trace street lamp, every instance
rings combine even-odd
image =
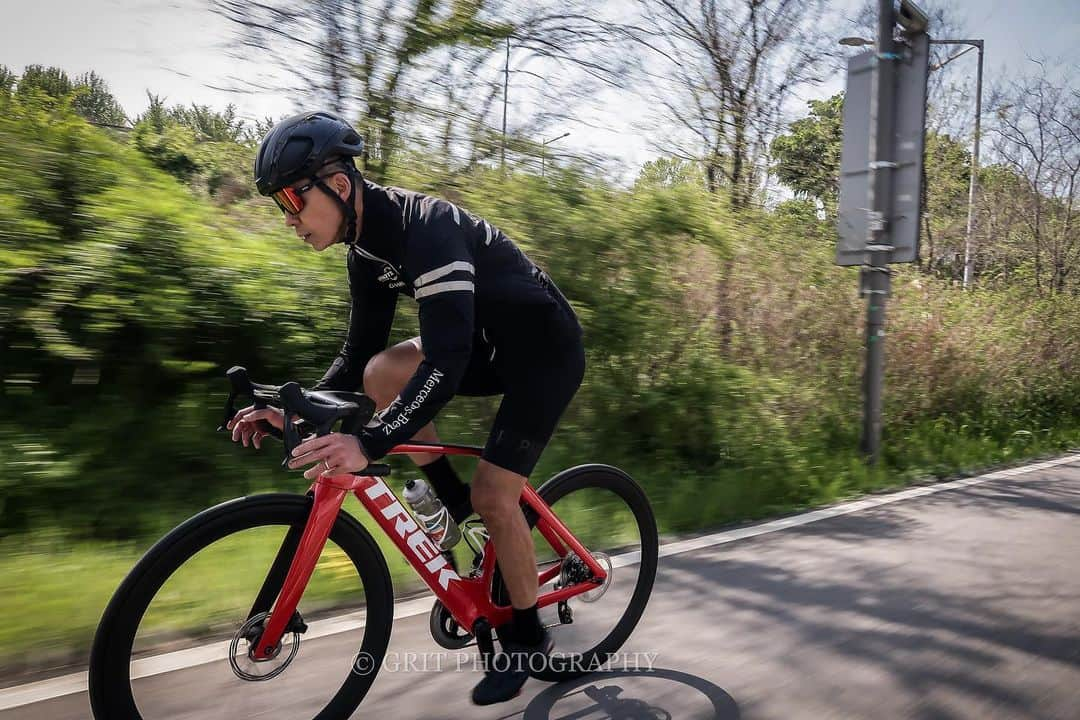
[[[969,45],[968,48],[938,64],[932,69],[937,69],[968,52],[973,48],[978,50],[978,58],[975,121],[973,150],[971,160],[968,209],[964,253],[963,288],[968,288],[972,280],[973,268],[973,256],[971,250],[974,227],[974,204],[977,190],[981,131],[982,82],[983,74],[984,39],[958,39],[956,40],[930,40],[935,44]]]
[[[940,69],[950,62],[974,49],[978,51],[977,85],[976,92],[975,126],[970,169],[969,196],[964,253],[963,288],[969,288],[972,279],[973,269],[972,240],[974,229],[974,206],[978,185],[978,175],[981,133],[981,118],[984,40],[980,39],[930,39],[931,44],[952,45],[969,45],[966,49],[930,67],[931,71]],[[858,37],[844,37],[839,40],[840,45],[851,46],[867,46],[875,44],[872,40]]]
[[[542,142],[542,177],[546,176],[545,175],[546,148],[547,144],[554,142],[560,139],[564,138],[570,134],[570,132],[567,132],[557,137]]]
[[[510,37],[506,37],[506,54],[504,76],[503,108],[502,129],[501,158],[501,169],[505,170],[506,146],[507,115],[508,95],[508,84],[510,53]]]

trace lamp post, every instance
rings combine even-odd
[[[978,188],[978,175],[981,139],[981,121],[984,39],[930,39],[931,44],[950,45],[968,45],[966,49],[932,66],[931,71],[939,69],[973,49],[978,51],[975,121],[973,144],[970,167],[969,195],[964,252],[964,268],[962,285],[965,289],[970,286],[973,274],[973,264],[972,243],[975,221],[975,198]],[[873,41],[858,37],[845,37],[839,41],[841,45],[852,46],[873,45]]]
[[[976,102],[973,152],[972,151],[970,174],[968,212],[965,237],[963,287],[968,288],[971,284],[973,273],[973,262],[972,245],[975,217],[975,201],[978,185],[978,175],[980,150],[983,66],[984,50],[984,41],[980,39],[965,39],[963,40],[932,40],[933,43],[942,44],[968,45],[969,48],[939,64],[939,67],[974,48],[978,51]]]
[[[510,37],[506,37],[506,55],[504,73],[503,113],[502,126],[501,160],[500,165],[501,169],[505,170],[506,142],[507,116],[508,94],[508,82],[510,54]]]
[[[545,175],[546,157],[546,148],[547,144],[554,142],[560,139],[564,138],[571,133],[567,132],[559,136],[542,142],[542,177],[546,176]]]

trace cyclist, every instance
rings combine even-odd
[[[289,117],[271,129],[261,143],[254,166],[258,192],[272,197],[285,214],[285,224],[317,252],[340,242],[346,244],[351,313],[344,347],[315,388],[365,392],[380,411],[357,435],[337,433],[307,440],[295,449],[291,468],[315,464],[304,473],[311,480],[322,474],[356,472],[384,456],[393,446],[410,440],[439,442],[432,419],[454,394],[503,396],[470,488],[459,479],[445,455],[410,454],[458,523],[475,509],[488,529],[513,607],[513,622],[497,630],[509,662],[495,662],[472,691],[473,703],[490,705],[518,695],[538,654],[549,656],[554,645],[537,612],[537,571],[531,534],[519,505],[520,494],[559,419],[580,384],[585,366],[581,327],[572,308],[553,282],[500,229],[443,199],[367,181],[352,160],[363,151],[363,140],[347,122],[329,113],[311,112]],[[232,420],[233,439],[258,446],[264,434],[258,421],[283,426],[281,410],[245,408]],[[412,296],[418,303],[420,336],[386,349],[398,295]]]

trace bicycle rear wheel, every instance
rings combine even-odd
[[[89,689],[92,709],[97,720],[157,720],[164,717],[237,718],[260,716],[348,718],[367,693],[383,660],[389,641],[393,612],[393,593],[386,561],[369,532],[347,513],[340,513],[298,608],[299,617],[273,661],[254,663],[246,655],[246,640],[256,635],[282,579],[313,504],[309,496],[272,494],[242,498],[219,505],[190,518],[155,544],[129,573],[107,606],[94,639],[89,667]]]
[[[621,470],[607,465],[589,464],[564,470],[539,487],[537,492],[597,560],[608,569],[608,580],[603,586],[572,598],[563,605],[550,605],[540,609],[541,621],[548,626],[555,642],[555,652],[543,668],[532,668],[532,677],[546,681],[568,680],[601,669],[624,644],[641,618],[649,599],[657,570],[658,536],[655,518],[647,497],[639,485]],[[553,583],[569,584],[586,571],[582,562],[558,557],[542,535],[534,528],[533,536],[540,571],[561,563],[563,570]],[[509,594],[497,571],[493,584],[493,600],[500,605],[510,605]],[[529,508],[525,513],[529,526],[535,528],[537,514]],[[550,584],[538,589],[541,594],[554,588]]]

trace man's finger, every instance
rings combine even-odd
[[[263,408],[256,410],[254,410],[244,417],[244,421],[253,423],[261,420],[266,419],[272,415],[272,411],[268,408]]]
[[[231,429],[235,427],[238,424],[244,421],[246,415],[255,409],[253,405],[244,408],[236,412],[227,425]]]
[[[237,411],[232,418],[230,418],[226,425],[228,429],[232,429],[236,424],[242,421],[244,415],[248,412],[253,409],[253,405]]]
[[[321,450],[316,450],[298,457],[295,457],[289,461],[288,466],[293,469],[295,469],[317,462],[321,462],[324,458],[325,452]]]
[[[332,433],[321,437],[316,437],[306,440],[298,445],[291,454],[295,457],[322,449],[336,442],[336,433]]]

